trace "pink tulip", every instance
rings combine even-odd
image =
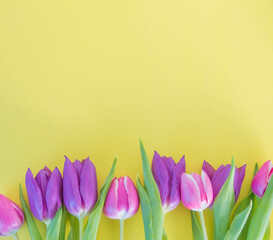
[[[21,228],[24,222],[24,215],[20,207],[12,201],[4,196],[5,195],[0,194],[0,237],[5,236],[12,236],[16,235],[17,231]]]
[[[104,213],[108,218],[115,219],[123,220],[131,217],[135,215],[138,210],[139,206],[139,199],[137,191],[135,186],[131,179],[127,176],[123,177],[118,178],[120,179],[115,178],[113,179],[111,184],[109,190],[105,203],[103,211]]]
[[[273,166],[271,160],[270,160],[266,162],[265,162],[255,175],[252,181],[251,187],[254,194],[261,198],[262,198],[269,182],[271,178],[273,171]]]
[[[197,173],[193,173],[189,174],[183,173],[181,177],[181,200],[185,207],[191,210],[200,212],[207,208],[211,203],[213,199],[213,191],[211,182],[208,176],[205,171],[202,170],[201,174],[201,178]]]

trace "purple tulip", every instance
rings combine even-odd
[[[202,169],[206,172],[212,183],[214,200],[216,198],[222,187],[229,175],[231,169],[231,165],[230,164],[226,165],[221,165],[216,171],[208,162],[204,161]],[[234,187],[235,201],[236,202],[238,198],[241,189],[242,183],[244,179],[245,173],[246,164],[239,168],[235,167]]]
[[[205,209],[212,203],[213,197],[213,191],[211,182],[208,176],[205,171],[202,170],[201,174],[201,178],[197,173],[193,173],[189,174],[183,173],[181,177],[181,199],[184,206],[190,210],[202,212]]]
[[[262,166],[257,172],[254,177],[252,181],[251,187],[254,194],[261,198],[262,198],[269,182],[271,178],[273,171],[273,166],[271,160],[270,160],[266,162],[262,165]]]
[[[185,156],[182,157],[180,161],[176,164],[171,157],[160,156],[155,150],[152,163],[152,172],[160,193],[162,208],[163,212],[165,213],[172,210],[177,207],[180,202],[181,198],[180,185],[181,180],[181,176],[185,171]]]
[[[16,235],[17,231],[21,228],[24,222],[24,215],[20,207],[12,201],[4,196],[5,195],[0,194],[0,237]]]
[[[131,217],[135,215],[139,208],[139,199],[137,191],[135,186],[132,180],[127,176],[123,177],[118,178],[120,179],[115,178],[112,180],[107,196],[103,210],[104,214],[109,218],[114,219],[124,220]]]
[[[46,167],[39,171],[34,179],[33,174],[29,168],[26,174],[25,181],[29,202],[30,208],[33,214],[37,219],[46,223],[47,224],[53,219],[56,213],[62,204],[62,177],[60,172],[57,166],[52,173],[50,169]]]
[[[63,173],[63,193],[64,203],[68,211],[73,215],[77,217],[83,217],[91,213],[93,208],[96,203],[98,197],[97,180],[96,170],[94,164],[90,161],[89,157],[81,162],[78,160],[72,163],[65,155],[65,161]]]

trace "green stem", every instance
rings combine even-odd
[[[124,220],[120,220],[120,240],[123,240],[124,232]]]
[[[19,240],[19,238],[16,232],[14,235],[11,236],[16,240]]]
[[[203,211],[201,211],[199,212],[201,224],[203,233],[204,240],[208,240],[206,229],[204,218]]]
[[[82,240],[84,228],[84,218],[82,217],[77,218],[79,219],[79,240]]]

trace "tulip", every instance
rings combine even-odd
[[[88,157],[87,159],[81,161],[77,160],[72,163],[65,155],[65,161],[63,173],[63,193],[64,203],[68,212],[77,217],[82,218],[91,213],[93,208],[96,203],[98,195],[96,170],[95,167]]]
[[[252,181],[251,186],[253,193],[259,197],[262,198],[266,190],[268,184],[271,178],[273,171],[273,166],[271,161],[270,160],[266,162],[262,165],[262,166],[257,172],[254,177]]]
[[[104,205],[103,212],[108,218],[115,219],[120,219],[120,239],[123,239],[123,234],[124,220],[131,217],[135,215],[139,208],[139,199],[137,191],[135,186],[132,180],[127,176],[123,177],[118,178],[120,179],[114,178],[112,181]]]
[[[181,176],[185,171],[185,156],[182,157],[180,161],[176,164],[171,157],[160,156],[155,150],[152,163],[152,172],[160,193],[162,207],[162,211],[165,213],[172,210],[176,208],[180,202],[181,198],[180,187]]]
[[[182,202],[186,208],[187,208],[194,211],[202,211],[208,207],[211,203],[213,199],[213,193],[211,181],[205,171],[202,170],[201,175],[201,177],[196,173],[189,174],[183,173],[181,179],[181,198]]]
[[[210,179],[212,183],[213,191],[213,196],[214,198],[210,207],[212,207],[214,200],[217,196],[228,177],[231,169],[231,165],[230,164],[226,165],[221,165],[216,171],[208,162],[204,161],[202,169],[206,172]],[[234,186],[235,202],[237,201],[241,188],[243,180],[244,180],[246,165],[244,165],[239,168],[235,167]]]
[[[24,215],[20,207],[12,201],[4,196],[4,195],[0,194],[0,237],[9,236],[13,236],[14,239],[18,239],[17,233],[18,231],[22,226],[24,222]]]
[[[191,210],[199,212],[203,234],[204,240],[208,240],[207,236],[204,218],[203,215],[203,210],[210,206],[211,203],[213,199],[213,191],[211,182],[208,175],[207,175],[205,171],[202,170],[201,175],[201,177],[196,173],[189,174],[183,173],[181,177],[181,200],[185,207]]]
[[[34,177],[32,172],[29,168],[26,174],[25,181],[29,202],[30,208],[33,214],[38,220],[43,221],[47,225],[49,224],[62,204],[62,177],[60,172],[57,166],[52,173],[50,169],[46,167],[39,171],[35,178]]]

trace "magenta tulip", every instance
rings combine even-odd
[[[123,177],[118,178],[120,179],[114,178],[112,181],[104,205],[103,212],[108,218],[115,219],[120,219],[120,240],[123,240],[124,220],[129,218],[135,215],[139,208],[139,200],[138,193],[134,184],[132,180],[127,176]]]
[[[269,182],[271,178],[273,171],[273,166],[271,160],[270,160],[266,162],[262,165],[262,166],[257,172],[254,177],[252,181],[251,187],[254,194],[261,198],[262,198]]]
[[[226,165],[221,165],[216,171],[208,162],[204,161],[202,169],[206,172],[210,179],[212,184],[213,189],[213,193],[214,199],[216,198],[222,187],[229,175],[231,169],[231,165],[230,164]],[[239,168],[235,167],[234,187],[235,201],[236,202],[238,198],[244,178],[245,174],[246,165],[244,165]],[[212,207],[213,201],[211,205],[210,207]]]
[[[160,193],[162,208],[163,212],[165,213],[172,210],[177,207],[180,202],[181,198],[180,186],[181,176],[185,171],[185,157],[183,156],[180,161],[176,164],[171,157],[160,156],[155,150],[152,165],[152,172]]]
[[[109,218],[114,219],[124,220],[131,217],[135,215],[138,210],[139,206],[139,199],[137,191],[135,186],[132,180],[127,176],[123,177],[118,178],[120,179],[115,178],[112,180],[108,193],[103,210],[104,214]]]
[[[14,236],[15,240],[16,238],[16,234],[18,231],[22,226],[24,222],[24,215],[20,207],[12,201],[4,196],[5,195],[0,194],[0,237],[9,236]]]
[[[211,182],[208,176],[205,171],[202,170],[201,174],[201,178],[197,173],[193,173],[189,174],[183,173],[181,179],[181,199],[184,206],[189,209],[195,211],[202,211],[208,207],[211,203],[213,199],[213,191]]]
[[[96,203],[98,195],[96,170],[95,167],[89,158],[86,159],[81,162],[78,160],[72,163],[65,155],[65,161],[63,173],[63,193],[64,203],[68,211],[73,215],[79,218],[82,218],[91,213],[92,210]]]
[[[52,173],[50,169],[46,167],[39,171],[35,178],[34,178],[33,174],[30,169],[27,170],[25,181],[29,202],[30,208],[33,214],[37,219],[46,223],[47,224],[53,219],[56,213],[62,204],[62,177],[60,172],[57,166]]]

